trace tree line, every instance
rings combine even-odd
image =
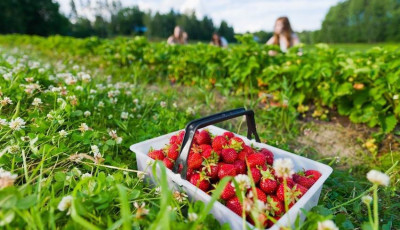
[[[322,42],[331,43],[358,43],[393,42],[400,42],[400,0],[348,0],[339,2],[337,5],[331,7],[322,23],[321,29],[316,31],[306,31],[300,34],[300,38],[304,41],[310,43]]]
[[[60,13],[58,3],[53,0],[0,0],[0,33],[4,34],[9,33],[34,34],[44,36],[56,34],[78,37],[98,36],[103,37],[143,35],[153,40],[166,39],[172,32],[175,25],[179,25],[189,34],[189,40],[200,41],[209,41],[213,33],[217,32],[230,42],[234,42],[234,28],[223,21],[217,26],[212,19],[206,16],[201,19],[197,18],[194,13],[182,14],[172,10],[167,13],[144,11],[137,6],[124,8],[119,0],[111,0],[111,5],[108,0],[96,0],[98,12],[95,12],[95,20],[90,20],[84,16],[78,15],[75,0],[70,0],[71,12],[68,16]],[[400,0],[345,0],[331,7],[324,19],[320,30],[298,32],[300,40],[305,43],[315,43],[319,42],[336,43],[381,42],[400,42]],[[252,33],[259,42],[264,43],[272,36],[272,32],[260,31]],[[108,11],[108,16],[104,16],[103,11]]]
[[[77,37],[86,37],[90,36],[107,37],[111,37],[119,35],[127,36],[134,35],[144,35],[150,38],[157,39],[164,39],[171,35],[175,26],[179,25],[187,32],[190,40],[209,41],[215,31],[232,43],[235,40],[233,27],[229,26],[227,22],[223,21],[217,26],[210,17],[205,16],[201,19],[197,19],[194,12],[187,14],[183,14],[173,11],[163,14],[158,12],[154,13],[150,11],[146,12],[141,10],[138,6],[124,8],[119,1],[115,1],[111,4],[107,4],[99,5],[99,12],[95,12],[95,20],[90,20],[84,16],[78,15],[74,0],[70,1],[71,12],[67,17],[59,12],[59,4],[51,0],[2,0],[0,3],[0,33],[10,33],[33,34],[45,36],[55,34],[65,35]],[[108,12],[108,17],[103,15],[104,10]],[[96,3],[101,4],[101,0]]]

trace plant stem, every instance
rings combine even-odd
[[[374,230],[378,230],[379,228],[379,223],[378,206],[378,185],[376,184],[374,184],[373,189],[374,190],[373,195],[373,205],[374,221]]]

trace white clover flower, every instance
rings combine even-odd
[[[275,171],[275,173],[278,177],[285,178],[291,177],[294,173],[294,169],[293,171],[294,166],[293,162],[291,159],[287,158],[279,158],[281,159],[276,159],[273,163],[273,167]]]
[[[118,100],[118,98],[111,98],[110,101],[110,103],[115,104],[117,104]]]
[[[77,81],[77,79],[75,77],[71,76],[70,76],[65,79],[65,83],[68,85],[72,85],[76,83]]]
[[[142,171],[138,171],[137,174],[138,179],[141,181],[145,178],[146,173]]]
[[[13,154],[17,153],[20,149],[19,145],[11,145],[6,148],[8,153]]]
[[[39,98],[34,98],[34,99],[32,103],[33,106],[38,106],[42,104],[42,100]]]
[[[376,170],[372,170],[367,173],[367,179],[371,182],[375,184],[381,185],[384,186],[388,186],[390,181],[390,177],[386,174]]]
[[[174,191],[173,196],[176,201],[178,201],[178,203],[182,203],[183,202],[187,199],[187,195],[186,194],[182,192],[182,193],[178,191]]]
[[[13,78],[13,73],[12,72],[8,72],[10,73],[3,74],[3,78],[8,81],[11,81]]]
[[[121,144],[123,140],[123,138],[122,137],[118,137],[115,139],[116,143],[117,144]]]
[[[25,128],[25,125],[26,123],[22,118],[18,117],[17,118],[10,121],[9,126],[12,130],[17,131],[21,130],[21,129]]]
[[[1,101],[0,99],[0,103],[3,107],[4,106],[8,104],[13,104],[12,100],[8,97],[4,97]]]
[[[98,103],[98,107],[103,108],[105,104],[103,103],[105,102],[101,101]]]
[[[89,126],[88,127],[86,123],[81,123],[80,127],[78,129],[82,132],[88,131],[90,129]]]
[[[51,120],[54,119],[53,115],[50,113],[49,113],[46,115],[47,119]]]
[[[64,138],[65,137],[69,134],[64,130],[60,130],[59,133],[60,137]]]
[[[166,107],[167,103],[165,101],[161,101],[160,104],[161,107],[164,108]]]
[[[161,194],[161,187],[159,186],[155,188],[155,194]]]
[[[81,75],[81,78],[83,82],[90,82],[91,78],[91,76],[89,74],[85,73]]]
[[[85,117],[89,117],[91,114],[91,112],[89,111],[85,111],[84,114]]]
[[[322,222],[318,222],[318,226],[317,230],[339,230],[339,229],[332,220],[326,220]]]
[[[90,94],[96,94],[97,92],[97,90],[91,89],[90,90]]]
[[[81,179],[83,179],[92,177],[92,174],[88,173],[83,174],[81,175]]]
[[[173,207],[169,205],[168,204],[167,209],[168,211],[172,212],[173,211],[177,211],[177,208],[175,207]]]
[[[77,65],[75,65],[71,68],[76,71],[80,69],[81,68]]]
[[[198,219],[198,215],[195,213],[188,213],[188,220],[191,222],[193,222],[197,220]]]
[[[129,113],[127,112],[122,112],[121,115],[121,119],[125,119],[124,120],[128,119],[129,115]]]
[[[186,111],[186,113],[190,115],[194,115],[195,114],[195,110],[191,107],[188,107]]]
[[[69,195],[62,198],[62,199],[58,205],[58,207],[57,207],[60,211],[64,211],[68,210],[67,215],[69,215],[71,211],[71,209],[73,198],[71,195]]]
[[[92,145],[91,147],[91,151],[95,157],[95,158],[100,156],[101,158],[101,154],[97,145]]]
[[[112,119],[113,117],[113,115],[111,113],[109,116],[108,114],[108,119]]]
[[[393,100],[398,100],[399,99],[399,95],[397,94],[395,95],[393,95]]]
[[[140,101],[136,98],[132,101],[136,104],[140,103],[138,102]]]
[[[13,185],[14,185],[15,179],[16,181],[17,176],[16,174],[12,174],[12,173],[1,168],[0,169],[0,190],[4,188],[9,187]]]
[[[77,86],[76,85],[75,90],[79,91],[83,91],[83,87],[81,86]]]
[[[235,175],[234,179],[237,183],[241,191],[245,191],[251,187],[251,181],[249,177],[247,175],[243,174],[240,174],[236,176]],[[236,189],[234,184],[232,181],[231,183],[235,190]]]
[[[146,205],[143,201],[140,206],[138,202],[134,202],[134,207],[136,208],[136,212],[135,217],[138,219],[142,217],[143,216],[147,215],[149,212],[149,210],[145,208],[145,204]]]
[[[361,201],[367,205],[369,205],[372,201],[373,198],[371,196],[367,195],[363,196],[361,200],[363,200]]]
[[[175,101],[173,104],[174,109],[175,108],[177,108],[177,103]]]
[[[116,130],[113,130],[109,131],[109,136],[114,139],[116,139],[118,137],[117,134]]]
[[[6,119],[1,119],[0,117],[0,127],[4,126],[8,126],[8,123]]]

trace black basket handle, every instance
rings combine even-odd
[[[236,109],[219,113],[202,118],[192,121],[188,123],[185,129],[185,133],[180,152],[179,156],[175,163],[173,172],[178,173],[180,165],[182,165],[182,169],[180,173],[182,178],[186,180],[187,166],[187,160],[189,153],[196,131],[201,128],[227,120],[244,115],[246,115],[246,120],[248,129],[247,136],[250,140],[253,134],[255,139],[258,143],[260,140],[256,130],[256,126],[255,121],[254,114],[253,110],[245,110],[244,108],[240,108]]]

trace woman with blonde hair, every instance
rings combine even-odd
[[[280,48],[282,52],[287,52],[288,49],[300,43],[299,39],[292,29],[288,18],[286,17],[280,17],[276,20],[274,28],[274,35],[268,40],[266,44],[271,45],[278,45]],[[270,55],[274,55],[277,53],[274,51],[270,51]]]
[[[187,40],[187,34],[180,26],[176,26],[174,29],[174,33],[168,38],[167,43],[170,44],[186,44]],[[185,35],[186,33],[186,37]]]

